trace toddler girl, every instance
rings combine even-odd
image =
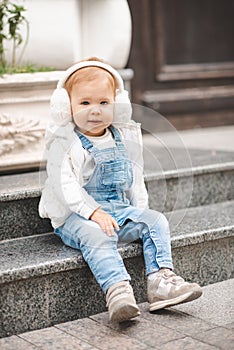
[[[140,238],[142,240],[147,279],[147,291],[150,311],[193,300],[203,294],[199,284],[186,282],[174,273],[171,254],[170,237],[168,222],[164,215],[148,208],[148,197],[143,178],[142,137],[139,125],[131,120],[131,105],[120,74],[109,65],[95,58],[80,62],[69,68],[60,79],[51,99],[51,123],[47,129],[46,140],[48,153],[47,162],[47,178],[39,205],[40,216],[50,218],[56,233],[66,245],[80,250],[105,295],[111,321],[122,321],[132,319],[140,314],[130,283],[130,277],[116,246],[118,242],[131,242]]]

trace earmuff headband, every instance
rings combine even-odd
[[[127,123],[131,119],[132,111],[131,103],[128,97],[128,91],[124,89],[124,84],[122,78],[118,72],[108,64],[97,61],[82,61],[72,66],[65,71],[63,77],[58,81],[57,86],[52,95],[50,101],[51,115],[52,119],[57,125],[64,126],[73,121],[73,118],[71,114],[71,110],[70,99],[67,90],[63,87],[68,78],[76,71],[83,68],[88,67],[98,67],[103,69],[110,73],[116,81],[117,87],[115,98],[114,109],[114,116],[113,123],[119,124],[120,123]]]
[[[64,76],[58,81],[57,88],[63,88],[65,83],[70,76],[76,71],[83,68],[88,67],[98,67],[103,69],[109,72],[115,79],[118,85],[118,88],[120,93],[124,91],[124,88],[123,81],[120,75],[114,68],[109,65],[108,64],[97,61],[83,61],[74,65],[69,68],[64,72]]]

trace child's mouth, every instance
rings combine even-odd
[[[92,121],[88,121],[88,123],[92,124],[96,124],[94,125],[99,124],[100,124],[103,122],[100,120],[90,120]]]

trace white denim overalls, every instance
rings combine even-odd
[[[117,222],[121,229],[112,237],[107,236],[96,222],[84,218],[76,213],[71,214],[63,225],[55,229],[55,233],[62,238],[65,245],[81,250],[83,256],[104,292],[108,290],[110,286],[118,282],[131,279],[123,263],[123,261],[117,249],[117,242],[129,243],[141,238],[143,243],[143,249],[147,275],[158,270],[162,267],[173,268],[171,252],[169,226],[167,220],[164,215],[156,211],[149,209],[141,209],[132,206],[126,196],[125,192],[131,187],[133,179],[133,174],[131,162],[127,157],[127,153],[118,130],[111,125],[109,128],[115,141],[115,146],[110,148],[100,149],[94,147],[92,142],[82,134],[78,132],[82,145],[93,156],[96,165],[93,173],[84,187],[87,192],[100,204],[101,208],[110,214]]]

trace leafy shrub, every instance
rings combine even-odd
[[[5,69],[14,69],[20,65],[23,56],[29,39],[29,23],[24,14],[26,10],[24,6],[18,4],[8,0],[2,0],[0,4],[0,63],[1,71]],[[10,64],[7,64],[5,56],[5,45],[4,45],[6,41],[12,41],[12,51],[11,60]],[[26,27],[26,34],[24,39],[22,33],[22,26]],[[18,59],[16,59],[16,53],[21,45],[21,50]]]

